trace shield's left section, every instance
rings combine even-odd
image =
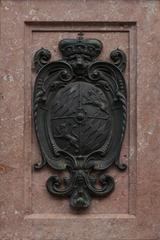
[[[80,151],[80,129],[79,125],[76,121],[75,122],[76,118],[77,109],[79,109],[80,104],[80,93],[79,84],[68,84],[68,85],[59,90],[53,99],[47,104],[51,105],[49,107],[49,115],[51,131],[54,139],[57,144],[61,149],[70,153],[73,155],[78,155]]]

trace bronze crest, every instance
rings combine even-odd
[[[47,181],[46,185],[49,192],[54,195],[70,197],[70,203],[72,207],[81,208],[89,207],[92,196],[104,197],[113,191],[115,185],[114,180],[111,176],[105,174],[104,171],[114,164],[121,170],[126,170],[126,165],[120,163],[119,157],[124,136],[126,125],[127,102],[126,85],[123,75],[126,65],[126,57],[124,51],[117,49],[112,51],[110,55],[112,63],[96,60],[102,50],[102,43],[96,39],[84,39],[81,33],[77,39],[63,39],[59,44],[59,49],[63,56],[62,60],[50,62],[51,54],[49,50],[43,48],[37,51],[34,57],[35,68],[38,74],[35,82],[33,102],[33,112],[35,129],[42,157],[42,161],[34,166],[35,169],[40,169],[47,164],[52,168],[58,171],[69,171],[69,177],[51,176]]]

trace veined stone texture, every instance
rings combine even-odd
[[[87,239],[100,240],[160,240],[160,176],[159,172],[160,166],[160,119],[159,98],[160,86],[159,82],[160,76],[160,56],[159,52],[160,38],[160,0],[69,0],[0,0],[0,7],[0,71],[1,77],[0,86],[0,105],[1,127],[0,142],[1,146],[0,163],[0,240],[66,240],[70,239],[83,240]],[[70,208],[68,200],[51,197],[46,190],[45,183],[47,179],[54,171],[47,168],[39,172],[32,171],[32,165],[40,160],[40,155],[34,131],[32,115],[32,101],[33,87],[36,75],[33,66],[33,57],[35,52],[42,47],[49,49],[52,53],[52,60],[57,60],[61,58],[57,46],[59,41],[64,38],[75,38],[80,31],[84,32],[85,38],[96,38],[103,42],[104,47],[99,59],[108,61],[110,52],[114,49],[121,48],[127,55],[127,67],[125,72],[128,94],[128,117],[126,133],[120,159],[128,165],[128,170],[122,173],[111,167],[107,172],[116,179],[116,189],[109,197],[101,199],[94,199],[90,208],[84,211],[76,211]]]

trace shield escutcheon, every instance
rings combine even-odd
[[[80,155],[84,156],[89,154],[103,146],[106,141],[110,142],[111,131],[112,125],[110,107],[109,102],[104,94],[101,89],[89,83],[81,82],[76,82],[67,85],[57,93],[51,104],[50,113],[50,117],[51,131],[55,140],[55,141],[60,148],[76,156]]]

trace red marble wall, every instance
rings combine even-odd
[[[1,146],[0,161],[0,239],[11,240],[17,239],[30,240],[60,240],[73,239],[80,240],[85,239],[102,240],[134,240],[158,240],[160,236],[160,210],[159,206],[160,196],[160,178],[159,171],[160,165],[159,152],[160,117],[159,110],[160,74],[159,70],[160,60],[159,53],[160,33],[159,29],[160,19],[160,1],[154,0],[108,0],[86,0],[82,1],[54,0],[2,0],[0,11],[1,40],[0,53],[0,72],[1,76],[0,89],[1,130],[0,139]],[[116,189],[109,197],[101,199],[94,199],[90,208],[82,213],[78,213],[71,209],[66,199],[59,200],[49,195],[45,187],[45,183],[52,171],[48,168],[39,172],[33,172],[31,166],[39,160],[40,156],[33,127],[31,106],[34,81],[36,76],[32,68],[32,59],[35,52],[42,47],[50,49],[53,55],[53,61],[60,58],[57,46],[59,41],[64,38],[76,37],[79,31],[83,31],[86,38],[99,38],[103,43],[104,47],[99,59],[104,60],[109,60],[109,55],[112,50],[117,47],[125,51],[127,55],[127,67],[125,74],[128,91],[128,118],[127,129],[121,155],[122,161],[128,164],[128,171],[121,173],[112,167],[107,172],[114,177],[116,182]]]

